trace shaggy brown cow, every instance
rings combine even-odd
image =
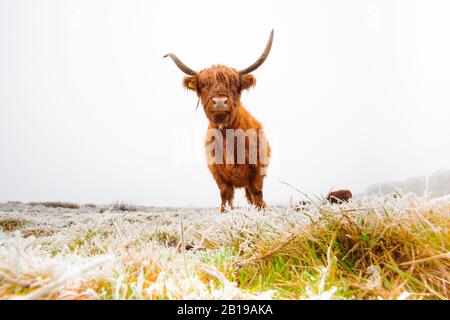
[[[333,204],[336,203],[348,202],[348,200],[352,198],[352,194],[350,190],[336,190],[338,191],[331,192],[328,194],[327,199],[329,202]]]
[[[252,87],[256,84],[256,79],[251,73],[264,63],[272,46],[274,31],[272,31],[264,52],[254,64],[242,70],[238,70],[222,65],[215,65],[197,72],[188,67],[175,55],[171,53],[164,56],[172,59],[179,69],[188,75],[183,81],[184,87],[195,92],[202,104],[209,124],[205,141],[205,147],[208,159],[208,166],[219,188],[221,197],[221,204],[220,211],[224,212],[227,202],[232,209],[235,188],[245,188],[245,194],[248,201],[259,209],[264,208],[265,204],[263,197],[263,182],[270,155],[270,148],[264,136],[261,123],[252,116],[244,107],[241,102],[241,92]]]

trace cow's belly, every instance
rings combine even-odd
[[[241,164],[242,165],[236,164],[213,164],[208,167],[214,176],[218,175],[224,182],[238,188],[248,186],[249,182],[250,175],[252,170],[251,165]]]

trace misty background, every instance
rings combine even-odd
[[[201,107],[195,112],[197,97],[180,86],[184,75],[170,60],[161,58],[165,53],[174,52],[190,67],[198,70],[219,63],[238,68],[246,67],[255,61],[263,50],[271,29],[275,28],[274,44],[268,59],[255,73],[257,86],[242,96],[243,105],[264,124],[273,154],[264,192],[267,203],[287,202],[296,192],[277,181],[285,181],[308,193],[325,194],[332,188],[349,188],[355,193],[364,193],[369,186],[387,181],[401,181],[413,176],[425,176],[450,167],[450,18],[450,1],[371,1],[365,0],[343,1],[118,1],[0,0],[0,200],[39,201],[51,200],[104,203],[115,201],[164,206],[217,206],[220,200],[218,189],[206,166],[202,142],[208,122]],[[237,192],[237,204],[245,203],[242,190]]]

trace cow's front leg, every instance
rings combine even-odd
[[[249,204],[253,205],[254,203],[254,201],[253,196],[251,192],[250,187],[245,187],[245,195],[247,199]]]
[[[222,213],[224,212],[226,207],[226,206],[227,201],[231,209],[233,209],[234,191],[234,187],[225,183],[223,183],[219,185],[219,186],[221,198],[221,203],[220,212]]]
[[[266,206],[265,202],[263,199],[263,191],[258,189],[256,189],[253,191],[254,203],[258,210],[264,209]]]
[[[250,181],[250,185],[249,187],[252,197],[253,195],[253,203],[259,210],[264,208],[267,206],[266,205],[263,198],[263,182],[264,176],[258,174],[253,177],[254,178]]]

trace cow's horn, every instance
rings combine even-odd
[[[174,62],[180,70],[189,75],[192,76],[197,74],[197,72],[191,69],[182,62],[176,55],[172,53],[165,54],[163,58],[170,57]]]
[[[247,74],[255,70],[262,65],[268,56],[270,52],[272,45],[274,33],[274,29],[272,29],[270,36],[265,49],[263,53],[257,61],[250,66],[244,69],[239,71],[239,74]]]

